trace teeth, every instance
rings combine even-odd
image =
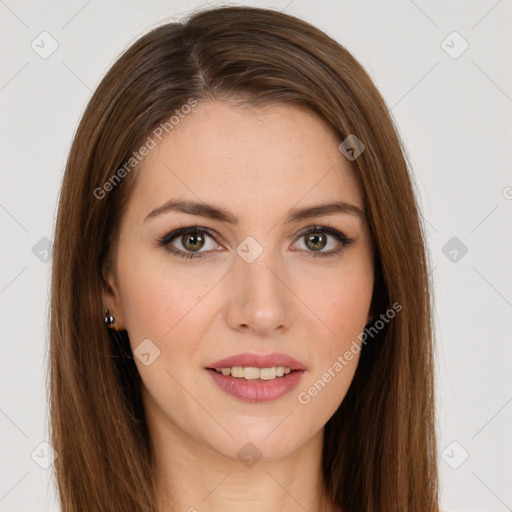
[[[261,368],[251,367],[243,367],[221,368],[215,368],[216,372],[226,376],[230,375],[236,378],[243,378],[247,380],[261,379],[262,380],[272,380],[278,377],[282,377],[288,374],[292,371],[291,368],[280,366],[275,367]]]
[[[242,369],[243,372],[243,376],[246,380],[251,379],[258,379],[260,376],[260,370],[259,368],[251,367],[246,367]]]
[[[232,367],[231,370],[231,376],[239,378],[243,378],[244,376],[244,369],[241,367]]]
[[[277,374],[277,370],[276,366],[271,368],[263,368],[259,370],[259,378],[263,380],[271,380],[276,378]]]

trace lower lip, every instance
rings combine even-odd
[[[217,373],[216,370],[206,369],[221,390],[238,399],[248,402],[270,402],[276,400],[290,392],[298,385],[303,375],[304,371],[293,371],[285,376],[266,381],[259,379],[252,379],[236,378]]]

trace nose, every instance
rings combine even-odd
[[[237,255],[234,260],[234,269],[230,272],[229,295],[227,306],[227,322],[232,329],[242,332],[248,332],[260,336],[267,336],[286,331],[289,326],[292,304],[291,292],[286,283],[286,270],[283,266],[278,256],[272,257],[269,251],[263,251],[254,261],[249,262]]]

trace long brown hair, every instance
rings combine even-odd
[[[424,234],[406,155],[383,99],[362,67],[344,47],[306,22],[273,10],[244,7],[223,7],[195,13],[183,23],[168,23],[153,30],[134,43],[108,71],[88,104],[75,135],[63,179],[56,223],[52,274],[49,379],[51,442],[59,456],[54,463],[62,511],[153,511],[158,509],[155,464],[141,400],[141,381],[133,361],[126,332],[113,333],[104,326],[102,293],[107,269],[115,252],[119,222],[137,174],[137,166],[125,167],[149,134],[187,103],[210,99],[234,101],[241,106],[271,105],[284,102],[305,105],[326,120],[342,141],[352,133],[365,144],[365,151],[351,163],[361,182],[369,225],[375,250],[375,282],[372,309],[377,318],[397,302],[403,309],[363,347],[354,379],[339,409],[324,427],[323,475],[327,495],[334,508],[348,512],[432,512],[438,510],[438,485],[434,418],[432,305]]]

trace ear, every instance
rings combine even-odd
[[[108,309],[111,315],[115,319],[114,323],[111,327],[115,330],[124,330],[125,326],[124,317],[116,277],[112,271],[108,271],[103,278],[103,299],[104,309]]]

